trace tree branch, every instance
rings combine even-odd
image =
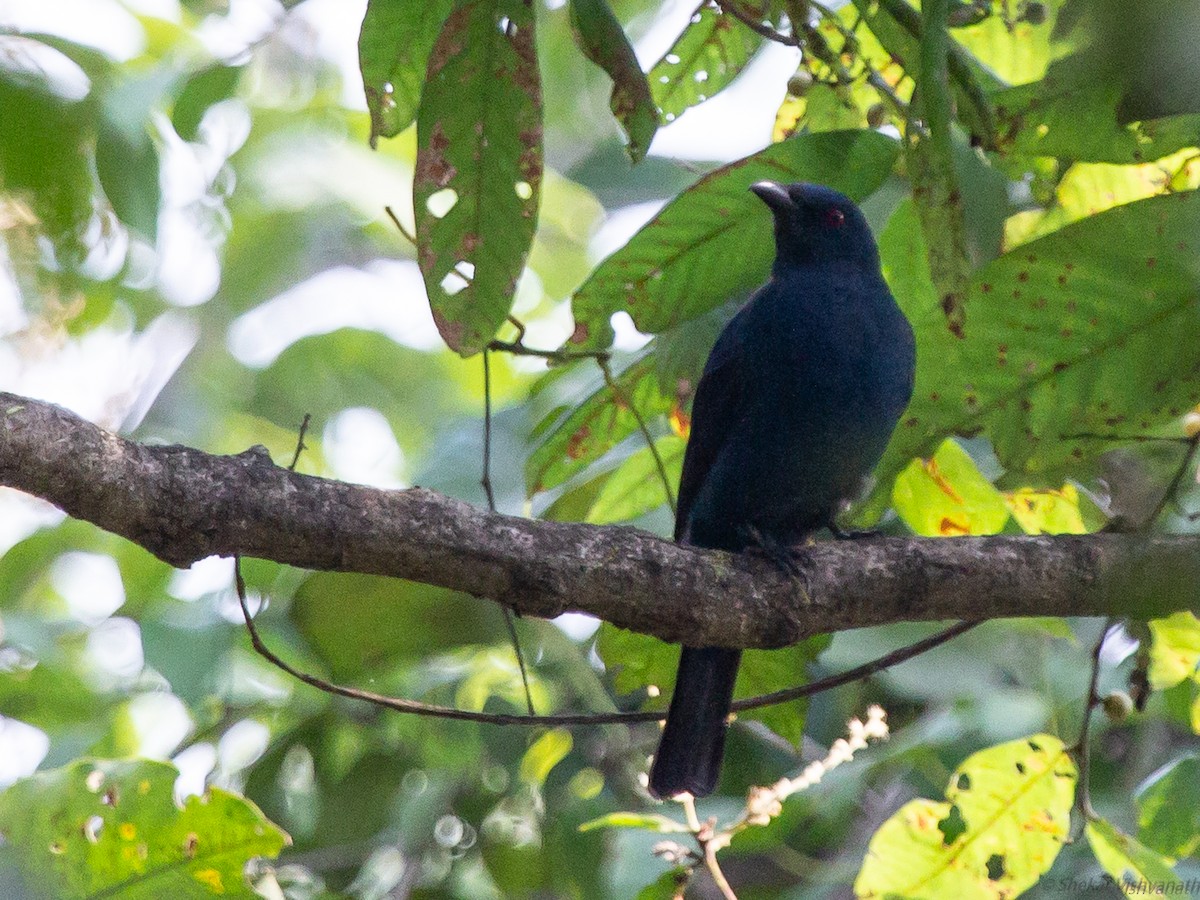
[[[798,552],[799,579],[789,579],[763,558],[684,547],[631,528],[537,521],[496,514],[421,488],[390,492],[298,474],[274,465],[261,447],[233,456],[215,456],[182,446],[145,446],[113,435],[54,405],[0,392],[0,483],[47,500],[73,516],[125,537],[181,568],[210,555],[258,557],[310,569],[359,572],[407,578],[492,599],[523,614],[550,617],[573,609],[670,641],[737,647],[779,647],[818,633],[896,622],[1045,615],[1153,617],[1200,606],[1200,537],[1129,534],[1047,537],[893,538],[812,544]]]

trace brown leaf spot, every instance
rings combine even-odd
[[[1018,281],[1023,283],[1029,280],[1029,271],[1022,271],[1018,273]]]
[[[584,322],[577,322],[572,334],[569,339],[571,343],[578,344],[584,343],[589,338],[589,328]]]
[[[447,319],[445,315],[439,310],[434,307],[432,314],[436,326],[443,339],[450,348],[457,351],[462,348],[466,330],[464,323]]]
[[[590,435],[590,430],[586,425],[581,427],[568,439],[565,450],[566,454],[570,459],[575,460],[581,458],[585,453],[587,448],[585,443]]]
[[[450,145],[441,122],[434,122],[427,146],[419,148],[413,183],[418,186],[431,184],[441,188],[445,187],[457,176],[457,169],[446,159],[446,151]]]
[[[939,534],[944,536],[951,535],[966,535],[970,534],[969,524],[951,518],[947,516],[941,519],[938,528]]]

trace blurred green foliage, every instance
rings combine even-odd
[[[841,4],[707,0],[684,10],[646,0],[368,2],[357,35],[361,81],[331,63],[321,37],[362,12],[312,0],[274,4],[256,25],[219,0],[148,6],[104,0],[83,29],[0,21],[0,388],[56,400],[134,438],[234,454],[255,443],[289,463],[303,416],[313,416],[300,471],[396,487],[417,484],[482,504],[482,348],[494,339],[547,351],[550,361],[492,351],[492,479],[500,510],[562,520],[633,524],[667,535],[696,379],[717,332],[770,268],[769,218],[744,188],[761,177],[822,180],[858,198],[878,236],[885,274],[918,333],[917,394],[870,491],[847,518],[915,535],[1089,533],[1110,522],[1194,533],[1198,488],[1185,476],[1173,504],[1159,502],[1182,465],[1200,399],[1200,203],[1199,21],[1186,4],[1072,0],[947,3],[944,33],[903,0]],[[0,491],[0,788],[0,897],[189,896],[343,897],[672,897],[687,879],[660,839],[689,840],[679,809],[650,801],[640,786],[655,726],[530,729],[408,717],[333,698],[278,672],[250,650],[226,563],[208,560],[183,574],[121,540]],[[788,799],[768,827],[744,829],[720,856],[739,897],[912,896],[1091,896],[1102,877],[1197,878],[1196,735],[1200,733],[1200,622],[1184,612],[1151,625],[1108,640],[1091,734],[1088,840],[1062,843],[1076,772],[1065,751],[1079,736],[1097,622],[1052,620],[993,622],[869,680],[738,718],[720,791],[699,809],[725,823],[740,814],[749,785],[769,785],[821,757],[871,702],[886,708],[893,735]],[[485,602],[410,583],[243,564],[264,639],[304,671],[369,690],[469,709],[523,713],[527,697],[501,612]],[[640,634],[517,621],[538,712],[661,709],[670,691],[676,649]],[[844,670],[929,632],[901,623],[748,655],[739,693],[764,693]],[[763,135],[755,154],[687,163],[645,151],[691,109],[735,92],[747,108],[769,96],[779,113],[752,122],[732,103],[727,127]],[[807,52],[770,71],[765,27],[803,41]],[[1143,660],[1154,692],[1144,713],[1130,710],[1120,691]],[[946,40],[946,83],[920,70]],[[691,880],[692,897],[715,895],[703,872]]]

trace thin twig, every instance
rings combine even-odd
[[[408,231],[390,205],[384,207],[386,213],[402,236],[415,248],[418,246],[416,237]]]
[[[486,713],[443,706],[388,696],[335,684],[299,670],[284,661],[266,646],[258,633],[244,596],[244,583],[239,588],[239,598],[253,648],[270,663],[301,681],[324,692],[366,702],[403,713],[497,725],[550,726],[585,726],[663,721],[667,714],[665,710],[633,711],[609,713],[572,713],[541,715]],[[883,669],[907,660],[964,632],[978,623],[960,623],[932,636],[843,673],[783,691],[737,701],[732,706],[732,711],[742,711],[811,696],[875,674]],[[240,580],[240,560],[235,556],[235,573]]]
[[[705,865],[725,900],[738,900],[723,872],[716,857],[717,848],[716,843],[711,841],[703,841]]]
[[[714,0],[724,13],[732,16],[759,35],[774,42],[794,47],[799,46],[799,40],[793,35],[786,35],[756,20],[741,9],[735,0]]]
[[[489,508],[492,512],[496,512],[496,505],[490,473],[492,442],[492,413],[490,351],[486,348],[482,352],[484,380],[484,439],[481,484],[485,492]],[[532,698],[527,669],[516,628],[514,612],[508,606],[502,606],[505,622],[517,661],[529,715],[535,715],[536,711]]]
[[[1192,467],[1193,460],[1200,446],[1200,429],[1188,439],[1188,447],[1180,464],[1152,512],[1146,519],[1145,525],[1149,527],[1159,518],[1166,508],[1175,498],[1184,478]]]
[[[608,359],[597,359],[597,363],[603,375],[606,384],[610,389],[618,403],[622,404],[631,412],[655,462],[672,515],[676,515],[677,509],[676,500],[666,468],[655,442],[644,419],[630,398],[625,395],[614,378]]]
[[[299,429],[297,443],[292,460],[288,467],[290,471],[294,471],[298,463],[302,453],[306,448],[304,440],[311,422],[311,414],[305,413],[301,425]]]
[[[504,352],[519,356],[526,356],[542,358],[553,364],[559,364],[586,359],[591,359],[607,361],[611,356],[610,352],[606,350],[575,350],[562,348],[550,350],[529,347],[519,338],[514,341],[503,341],[495,338],[487,345],[489,349],[500,352]]]
[[[1115,618],[1109,617],[1105,621],[1091,655],[1091,671],[1085,708],[1078,740],[1072,749],[1078,758],[1079,778],[1077,792],[1077,803],[1086,822],[1095,820],[1098,816],[1091,804],[1089,779],[1090,775],[1090,749],[1089,733],[1094,710],[1102,701],[1097,692],[1102,648],[1109,633],[1116,623]]]
[[[515,339],[515,344],[523,344],[524,338],[526,334],[526,327],[518,318],[509,313],[507,320],[517,331],[517,335]]]
[[[490,350],[486,347],[482,352],[484,383],[484,431],[481,485],[484,489],[489,509],[493,512],[497,511],[490,473],[492,438],[491,370],[490,365]]]
[[[908,104],[900,98],[893,87],[870,62],[860,55],[859,60],[864,68],[866,80],[879,94],[891,104],[900,117],[906,119],[908,112]],[[834,25],[842,35],[844,43],[843,49],[857,41],[853,33],[854,29],[847,28],[835,11],[824,4],[810,0],[810,5],[820,13],[823,19]],[[814,36],[820,39],[828,48],[828,43],[815,27],[806,26],[806,35],[811,41]]]
[[[733,711],[743,711],[781,703],[810,696],[856,681],[864,679],[930,650],[982,624],[978,621],[963,621],[912,644],[900,648],[872,661],[836,675],[803,685],[735,702],[731,706]]]

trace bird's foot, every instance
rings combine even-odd
[[[745,530],[748,551],[760,554],[769,560],[782,572],[800,585],[802,590],[807,594],[808,588],[807,577],[797,558],[795,549],[776,538],[762,532],[754,526],[747,526]]]

